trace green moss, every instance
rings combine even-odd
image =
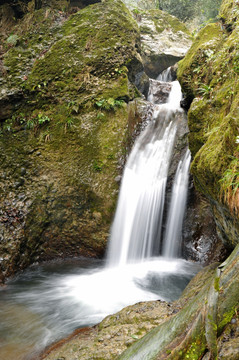
[[[219,292],[220,288],[220,278],[219,277],[215,277],[214,282],[214,287],[217,292]]]
[[[199,32],[192,45],[185,57],[185,58],[178,63],[178,67],[177,76],[179,80],[182,85],[183,91],[189,96],[193,96],[197,95],[200,87],[200,83],[205,83],[206,78],[210,75],[208,72],[208,67],[204,64],[210,62],[213,55],[214,55],[218,45],[218,43],[222,41],[222,31],[219,24],[209,24]]]
[[[229,323],[230,323],[231,320],[235,314],[235,310],[237,309],[234,308],[229,311],[223,314],[223,317],[220,322],[218,326],[219,330],[219,334],[225,326]]]
[[[191,169],[197,183],[204,192],[220,201],[224,200],[227,204],[232,212],[236,211],[235,208],[235,197],[226,196],[222,197],[222,193],[228,194],[232,194],[232,189],[226,190],[224,181],[225,175],[229,173],[231,168],[236,174],[239,170],[235,164],[234,159],[238,157],[239,149],[237,141],[239,121],[238,102],[238,98],[239,88],[237,79],[239,46],[237,41],[238,35],[236,29],[229,33],[223,30],[221,24],[209,24],[199,32],[191,48],[184,59],[179,62],[178,77],[182,85],[183,90],[189,99],[195,98],[188,113],[190,134],[189,139],[190,148],[194,157]],[[231,7],[226,0],[222,5],[222,9],[228,6],[228,11],[235,13],[235,6]]]
[[[238,21],[239,17],[239,11],[238,7],[236,7],[234,2],[230,0],[224,0],[221,5],[219,15],[225,24],[232,26],[230,28],[230,29],[234,28],[236,25]]]

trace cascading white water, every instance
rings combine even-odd
[[[149,123],[146,128],[137,140],[126,164],[119,196],[118,204],[111,232],[110,242],[108,252],[108,266],[118,266],[152,257],[155,251],[159,252],[160,241],[162,229],[162,221],[164,209],[165,197],[165,192],[167,181],[167,176],[177,129],[177,121],[175,115],[177,111],[181,111],[180,104],[182,97],[181,88],[178,81],[171,82],[171,90],[166,104],[158,105],[155,108],[153,122]],[[170,221],[181,224],[180,212],[177,214],[173,213],[174,218]],[[181,182],[186,181],[186,174],[180,175]],[[186,198],[186,190],[181,197]],[[183,185],[187,190],[187,182]],[[181,231],[179,224],[177,230]]]
[[[166,184],[169,165],[176,133],[176,126],[172,121],[170,115],[167,111],[164,119],[157,117],[145,130],[136,143],[132,151],[125,168],[115,219],[113,224],[108,255],[108,262],[109,266],[118,266],[133,261],[138,261],[152,256],[155,237],[160,239]],[[150,138],[149,143],[144,141]]]
[[[173,79],[171,73],[171,67],[168,67],[168,68],[163,71],[163,72],[158,75],[157,79],[158,81],[167,82],[171,82]]]
[[[179,162],[176,173],[172,191],[172,196],[166,226],[166,234],[164,239],[163,252],[163,256],[167,258],[173,258],[178,257],[179,253],[179,249],[181,244],[182,227],[185,209],[186,203],[188,186],[189,170],[190,163],[191,159],[191,155],[188,149],[182,160]]]

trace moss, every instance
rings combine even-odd
[[[234,308],[229,311],[224,313],[223,316],[223,317],[220,322],[218,326],[219,330],[219,332],[220,334],[222,330],[229,322],[230,324],[231,319],[232,319],[236,312],[236,308]]]
[[[215,277],[214,282],[214,287],[217,292],[219,292],[220,288],[220,278],[219,277]]]
[[[6,224],[4,235],[9,244],[13,236],[16,240],[12,251],[2,247],[3,253],[10,253],[10,257],[3,268],[13,272],[28,265],[33,261],[49,259],[59,256],[85,255],[90,256],[103,256],[118,192],[118,183],[114,180],[119,174],[119,160],[124,161],[128,136],[128,117],[127,102],[139,95],[128,79],[128,68],[138,59],[139,43],[139,29],[123,2],[110,0],[105,2],[92,5],[67,18],[67,15],[51,9],[43,9],[27,15],[22,23],[22,29],[15,29],[19,39],[16,45],[7,50],[4,56],[5,76],[1,79],[10,95],[17,88],[22,98],[16,100],[16,109],[6,121],[1,122],[1,151],[5,156],[0,159],[1,167],[0,176],[7,177],[5,188],[0,190],[9,205],[13,202],[23,208],[25,228],[22,224],[14,234],[10,234]],[[96,105],[102,100],[109,105],[106,109]],[[17,169],[26,168],[24,177]],[[14,250],[21,248],[16,260]]]
[[[179,62],[178,77],[180,81],[188,99],[195,98],[188,113],[189,117],[189,127],[190,131],[189,142],[194,158],[191,169],[195,178],[196,182],[204,192],[218,201],[224,200],[227,204],[231,212],[238,213],[237,207],[233,193],[232,188],[226,189],[223,179],[230,169],[236,174],[239,170],[238,166],[235,166],[235,158],[237,158],[239,153],[239,149],[237,141],[239,121],[238,104],[238,94],[239,88],[237,79],[238,63],[238,53],[239,49],[237,39],[238,35],[236,29],[229,32],[219,23],[208,25],[199,32],[191,48],[184,59]],[[228,19],[229,13],[236,13],[235,6],[231,7],[232,2],[223,1],[221,10]],[[227,194],[223,198],[222,193]]]
[[[183,90],[188,96],[192,95],[194,96],[198,94],[198,90],[200,86],[200,83],[204,83],[204,79],[208,76],[208,68],[202,65],[212,60],[211,58],[215,52],[218,45],[218,43],[222,41],[222,31],[219,24],[215,23],[216,24],[209,24],[199,32],[190,49],[183,60],[178,63],[178,67],[177,76],[179,80],[182,85]]]
[[[220,17],[223,21],[223,23],[229,25],[229,29],[232,30],[236,25],[238,21],[239,17],[239,11],[238,7],[236,7],[234,2],[230,0],[224,0],[221,5],[219,15]]]

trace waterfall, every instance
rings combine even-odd
[[[166,233],[164,241],[163,250],[163,256],[169,258],[177,257],[179,254],[179,252],[183,220],[185,210],[187,194],[188,186],[189,169],[191,157],[190,151],[188,149],[182,160],[179,162],[176,173],[172,191],[172,196],[166,226]]]
[[[181,88],[178,81],[170,82],[171,90],[166,103],[159,105],[155,104],[153,119],[138,138],[132,150],[125,167],[119,197],[115,218],[112,226],[107,259],[108,266],[118,266],[133,262],[138,262],[151,257],[155,254],[159,255],[162,230],[162,224],[165,201],[165,195],[168,172],[170,164],[177,131],[177,113],[181,111],[180,104],[182,97]],[[187,155],[183,161],[179,163],[178,169],[176,175],[172,201],[172,206],[173,210],[169,212],[170,216],[168,223],[169,229],[166,233],[166,237],[170,247],[175,247],[169,255],[168,249],[166,255],[172,257],[177,251],[176,241],[181,235],[182,222],[184,213],[181,206],[186,202],[188,172],[190,160],[190,154],[188,150]],[[169,70],[163,79],[171,79]],[[153,100],[152,89],[150,89],[150,99]],[[175,231],[177,232],[173,239],[170,238]]]
[[[157,78],[157,80],[164,82],[171,82],[173,79],[171,72],[171,67],[169,67],[161,73],[159,75]]]

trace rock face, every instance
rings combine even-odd
[[[140,29],[142,46],[144,54],[143,58],[146,72],[150,77],[155,78],[164,70],[168,67],[175,64],[176,62],[184,57],[192,42],[189,32],[184,24],[181,23],[177,18],[159,10],[151,10],[147,12],[138,12],[137,17]]]
[[[238,37],[239,15],[238,5],[230,1],[223,1],[220,12],[221,22],[208,25],[200,31],[193,45],[184,59],[179,63],[178,76],[189,103],[193,100],[188,114],[190,134],[189,139],[190,148],[194,158],[191,169],[197,186],[211,201],[219,235],[229,247],[233,248],[238,243],[239,235],[238,209],[239,159],[238,155],[239,151],[238,138],[239,111],[238,56]]]
[[[128,119],[127,102],[137,96],[138,92],[128,79],[128,71],[126,65],[131,66],[131,62],[138,63],[140,69],[140,41],[138,27],[123,3],[116,1],[106,1],[86,8],[66,20],[65,14],[52,9],[43,9],[27,14],[16,35],[16,42],[4,53],[0,100],[1,115],[0,160],[1,167],[0,178],[0,241],[1,267],[5,277],[33,262],[61,256],[83,255],[90,256],[102,256],[105,250],[113,211],[117,195],[118,185],[114,179],[119,175],[128,140]]]

